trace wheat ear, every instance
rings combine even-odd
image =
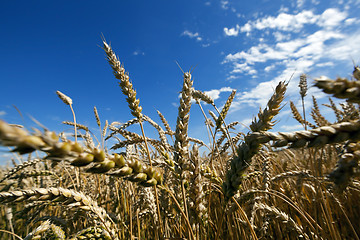
[[[79,240],[92,239],[111,240],[113,240],[112,239],[109,233],[103,228],[99,226],[94,226],[87,228],[80,231],[73,237],[68,240]]]
[[[73,109],[72,104],[73,103],[71,98],[59,91],[56,92],[56,93],[63,102],[67,105],[69,105],[70,108],[73,116],[74,122],[74,130],[75,138],[75,142],[77,142],[77,129],[76,118],[75,113]]]
[[[136,92],[133,88],[133,84],[129,81],[129,77],[124,68],[122,67],[120,62],[111,48],[103,39],[103,47],[107,55],[108,61],[112,68],[115,77],[120,80],[119,84],[121,88],[123,93],[127,96],[127,100],[129,107],[131,110],[131,114],[137,118],[139,122],[145,145],[146,152],[148,157],[149,164],[152,167],[151,157],[144,130],[142,122],[143,121],[142,108],[139,104],[140,104],[140,100],[136,98]],[[157,190],[155,185],[154,189],[156,197],[156,201],[158,209],[159,221],[162,229],[158,199]]]
[[[354,142],[347,144],[344,148],[344,152],[340,155],[336,168],[329,174],[329,178],[336,184],[341,191],[345,189],[349,184],[351,180],[356,174],[355,168],[359,168],[358,164],[360,159],[360,142]]]
[[[173,129],[170,128],[170,126],[168,122],[164,116],[161,112],[157,110],[157,112],[167,132],[167,134],[171,135],[171,136],[175,134],[175,132],[171,130]]]
[[[111,66],[112,67],[114,76],[119,80],[120,80],[119,84],[122,90],[123,94],[127,96],[127,101],[132,115],[137,118],[141,121],[142,117],[142,107],[138,105],[140,104],[140,100],[136,99],[136,92],[133,88],[133,86],[129,79],[129,75],[126,73],[124,68],[111,48],[111,46],[104,41],[103,42],[103,48],[107,56],[108,61]]]
[[[307,93],[308,88],[307,83],[307,78],[306,74],[301,74],[299,83],[300,93],[299,91],[302,100],[303,116],[304,120],[304,124],[305,130],[307,130],[307,126],[305,110],[304,99]]]
[[[307,131],[306,126],[312,127],[310,128],[315,128],[316,126],[307,121],[304,120],[297,109],[295,105],[291,100],[290,102],[290,106],[294,119],[295,119],[300,123],[303,125],[304,125],[305,131],[306,129]]]
[[[32,166],[40,162],[44,161],[44,160],[39,158],[35,158],[35,159],[30,160],[18,165],[5,174],[5,176],[0,180],[0,184],[1,183],[5,180],[11,177],[19,171],[20,171],[25,168],[29,166]]]
[[[60,201],[67,205],[77,206],[82,209],[86,211],[90,211],[94,213],[101,221],[104,227],[109,230],[111,223],[106,220],[110,219],[106,212],[103,208],[99,207],[97,203],[82,193],[67,189],[61,188],[36,188],[38,189],[20,191],[6,192],[0,192],[0,203],[15,203],[25,201],[50,201],[54,202],[55,201],[59,202]]]
[[[276,88],[274,93],[269,100],[267,104],[267,106],[262,112],[261,108],[258,114],[258,120],[255,118],[252,122],[250,126],[250,129],[254,132],[266,131],[270,129],[274,126],[275,122],[271,120],[280,112],[281,108],[282,110],[281,104],[285,96],[285,93],[287,88],[287,84],[284,82],[279,82],[279,83]]]
[[[330,125],[330,121],[329,123],[325,118],[320,112],[320,110],[316,99],[313,95],[312,97],[313,103],[313,107],[311,111],[311,115],[313,119],[319,127],[324,126]]]
[[[322,127],[317,128],[306,131],[284,132],[275,133],[267,132],[258,132],[252,133],[246,137],[253,144],[260,143],[267,143],[273,140],[273,147],[282,147],[287,145],[291,148],[300,148],[305,146],[312,147],[321,147],[327,144],[334,143],[340,143],[349,140],[356,141],[360,139],[360,121],[353,121],[351,122],[344,122]]]
[[[177,171],[180,175],[189,167],[187,166],[189,156],[188,151],[188,146],[189,142],[188,137],[188,127],[190,115],[189,114],[191,106],[192,90],[192,86],[193,82],[191,78],[192,78],[190,72],[185,72],[183,79],[183,86],[180,101],[180,105],[178,109],[178,113],[176,129],[175,134],[175,141],[174,146],[175,150],[174,159],[176,163],[178,163]]]
[[[140,162],[134,165],[126,162],[122,155],[114,154],[110,155],[101,150],[96,148],[92,149],[85,149],[77,142],[59,142],[59,140],[55,133],[51,132],[46,132],[42,135],[36,136],[30,134],[24,130],[18,133],[19,128],[13,127],[2,121],[0,121],[0,144],[6,143],[9,146],[13,146],[17,147],[13,150],[23,154],[25,146],[26,152],[33,151],[37,149],[47,153],[46,158],[55,161],[69,161],[71,165],[82,167],[92,166],[86,170],[93,173],[105,173],[120,176],[131,176],[127,179],[131,181],[138,182],[145,186],[152,186],[161,184],[162,180],[162,174],[157,170],[140,163]],[[7,176],[7,177],[22,169],[21,164]],[[145,171],[141,171],[138,169],[148,169]],[[141,176],[136,175],[142,172]]]
[[[320,77],[322,78],[315,79],[315,86],[316,86],[321,89],[326,93],[331,94],[333,94],[334,97],[342,99],[346,99],[351,102],[356,103],[360,103],[360,81],[351,81],[345,78],[337,78],[336,80],[332,80],[325,77]]]
[[[244,172],[250,165],[252,157],[258,152],[262,142],[253,141],[250,137],[249,133],[245,138],[243,142],[238,146],[237,153],[232,159],[230,163],[230,169],[226,172],[225,179],[223,185],[223,191],[227,201],[236,193],[240,186],[242,182],[242,176]],[[250,126],[251,130],[258,132],[258,130],[260,135],[265,131],[271,129],[274,124],[272,120],[274,116],[278,114],[281,108],[281,103],[284,98],[285,92],[288,85],[283,82],[279,82],[276,88],[274,93],[268,102],[267,106],[264,111],[260,111],[258,115],[258,120],[255,119]]]

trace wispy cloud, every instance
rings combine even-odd
[[[239,75],[252,75],[254,78],[258,73],[255,67],[259,64],[268,64],[268,66],[263,68],[262,74],[275,69],[279,72],[277,77],[268,81],[261,82],[255,87],[247,91],[238,94],[233,104],[233,112],[245,106],[264,107],[276,86],[279,81],[287,79],[295,72],[295,79],[302,72],[308,73],[314,70],[315,67],[324,67],[333,65],[342,60],[349,61],[349,56],[356,56],[360,55],[360,50],[357,43],[360,42],[360,31],[350,31],[343,26],[343,22],[354,23],[359,20],[357,19],[347,21],[348,12],[334,8],[330,8],[318,15],[309,10],[304,10],[301,12],[293,14],[289,13],[281,13],[276,16],[268,16],[252,21],[248,21],[245,25],[226,30],[233,35],[243,33],[248,34],[255,30],[267,37],[265,41],[260,41],[258,37],[253,39],[258,42],[246,49],[226,55],[223,62],[232,66],[228,78],[234,79]],[[297,82],[291,81],[288,90],[289,94],[297,94]],[[312,25],[312,28],[305,28],[305,24]],[[297,33],[302,30],[302,34]],[[319,93],[319,97],[324,96]],[[317,91],[315,88],[311,91]],[[271,35],[274,39],[270,39]],[[239,29],[238,33],[235,32]]]
[[[202,41],[202,38],[198,32],[193,32],[186,30],[180,35],[185,36],[186,36],[192,39],[194,38],[195,39],[198,41]]]
[[[5,111],[0,111],[0,116],[3,116],[7,114]]]

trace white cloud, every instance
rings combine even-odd
[[[249,64],[253,64],[261,62],[266,62],[270,60],[284,61],[283,64],[288,64],[288,61],[292,59],[317,59],[321,57],[325,57],[325,53],[329,51],[326,41],[331,40],[344,39],[345,35],[337,32],[331,31],[320,30],[304,38],[299,38],[284,42],[279,42],[272,46],[267,44],[261,43],[255,46],[250,47],[247,51],[241,51],[237,53],[227,55],[224,62],[235,62],[233,71],[240,73],[252,70],[249,66]],[[342,44],[341,46],[347,48],[351,47]],[[246,63],[237,63],[242,60]]]
[[[313,14],[313,12],[308,10],[303,11],[294,15],[282,12],[277,17],[270,16],[254,21],[249,21],[243,26],[240,29],[241,32],[249,32],[255,29],[260,30],[266,29],[266,28],[282,30],[283,31],[299,31],[306,24],[312,24],[316,22],[319,17]]]
[[[325,10],[321,16],[320,15],[319,20],[317,23],[319,26],[328,28],[332,28],[338,26],[345,18],[346,20],[347,14],[344,12],[340,12],[338,9],[332,8]]]
[[[3,116],[7,114],[5,111],[0,111],[0,116]]]
[[[186,30],[180,35],[184,36],[188,36],[190,38],[194,38],[198,41],[202,41],[202,37],[199,36],[201,35],[197,32],[194,33],[187,30]]]
[[[346,19],[347,15],[346,12],[342,12],[335,8],[330,8],[325,10],[322,14],[318,15],[309,10],[304,10],[296,14],[291,14],[283,12],[279,13],[276,17],[272,16],[268,16],[263,18],[258,19],[254,21],[249,21],[239,28],[240,31],[248,33],[254,30],[275,29],[282,31],[298,32],[307,24],[315,24],[321,27],[330,29],[340,25],[342,21]]]
[[[230,28],[230,29],[225,27],[224,30],[226,36],[237,36],[239,34],[240,26],[238,25],[237,24],[235,28]]]
[[[220,93],[225,92],[231,92],[233,89],[229,87],[224,87],[220,89],[215,89],[208,91],[203,91],[214,100],[218,99],[220,97]]]

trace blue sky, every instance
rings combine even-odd
[[[227,122],[239,121],[248,126],[260,107],[264,107],[278,81],[288,80],[294,72],[286,97],[286,102],[292,100],[300,107],[297,85],[300,73],[306,73],[310,84],[313,79],[322,75],[333,78],[339,76],[349,77],[353,69],[353,60],[360,65],[360,0],[340,1],[300,0],[280,1],[227,1],[223,0],[203,1],[52,1],[1,1],[0,8],[0,69],[1,75],[0,118],[11,123],[23,124],[29,127],[34,125],[28,116],[33,116],[50,129],[57,131],[72,131],[68,126],[61,125],[61,121],[72,120],[71,112],[54,93],[59,90],[72,98],[78,122],[87,125],[96,131],[97,127],[93,114],[93,107],[97,106],[102,122],[106,120],[124,122],[132,118],[126,102],[101,49],[101,33],[109,41],[128,72],[138,95],[144,113],[160,123],[156,110],[163,113],[173,128],[175,128],[179,95],[182,85],[182,73],[175,61],[185,70],[193,69],[194,88],[206,92],[213,97],[218,107],[222,106],[233,88],[238,90]],[[190,125],[190,136],[206,140],[207,136],[199,106],[194,105],[191,110]],[[284,131],[298,130],[302,127],[292,120],[287,104],[277,119],[280,123],[275,130]],[[311,109],[311,94],[326,102],[326,96],[311,87],[305,104]],[[25,119],[21,118],[13,106],[19,108]],[[153,131],[148,127],[149,135]]]

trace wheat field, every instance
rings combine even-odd
[[[300,75],[299,93],[303,104],[298,110],[293,102],[285,103],[284,98],[288,85],[287,81],[279,82],[265,109],[261,109],[250,125],[247,133],[234,131],[239,122],[227,122],[226,117],[236,93],[231,93],[222,109],[218,109],[212,99],[203,92],[193,88],[192,72],[184,72],[176,125],[173,129],[160,111],[158,122],[143,114],[141,104],[128,74],[108,43],[104,39],[103,46],[106,56],[134,118],[125,123],[102,121],[95,106],[93,119],[99,127],[100,137],[96,137],[87,127],[77,122],[71,98],[58,90],[57,95],[70,109],[73,115],[73,121],[62,122],[74,128],[72,136],[54,132],[40,125],[38,129],[29,130],[22,126],[0,121],[0,144],[8,148],[21,163],[11,159],[14,165],[11,169],[0,168],[0,239],[182,239],[359,239],[360,230],[360,183],[359,179],[360,133],[359,105],[360,101],[360,68],[355,66],[352,75],[352,79],[340,78],[333,80],[322,77],[315,80],[315,85],[329,96],[329,103],[324,106],[331,109],[337,120],[332,123],[321,114],[319,105],[314,97],[310,116],[305,116],[304,100],[307,96],[308,85],[306,75]],[[289,104],[294,118],[303,125],[304,130],[292,132],[270,132],[276,123],[275,118],[285,104]],[[189,135],[188,130],[191,107],[195,107],[203,113],[205,124],[212,141],[208,144]],[[158,133],[158,138],[147,137],[144,122]],[[214,108],[206,114],[201,106],[205,103]],[[128,127],[133,125],[139,129],[138,133],[129,131]],[[204,145],[209,151],[202,152],[198,149]],[[333,98],[342,99],[340,104],[334,103]],[[116,144],[110,145],[108,140],[115,140]]]

